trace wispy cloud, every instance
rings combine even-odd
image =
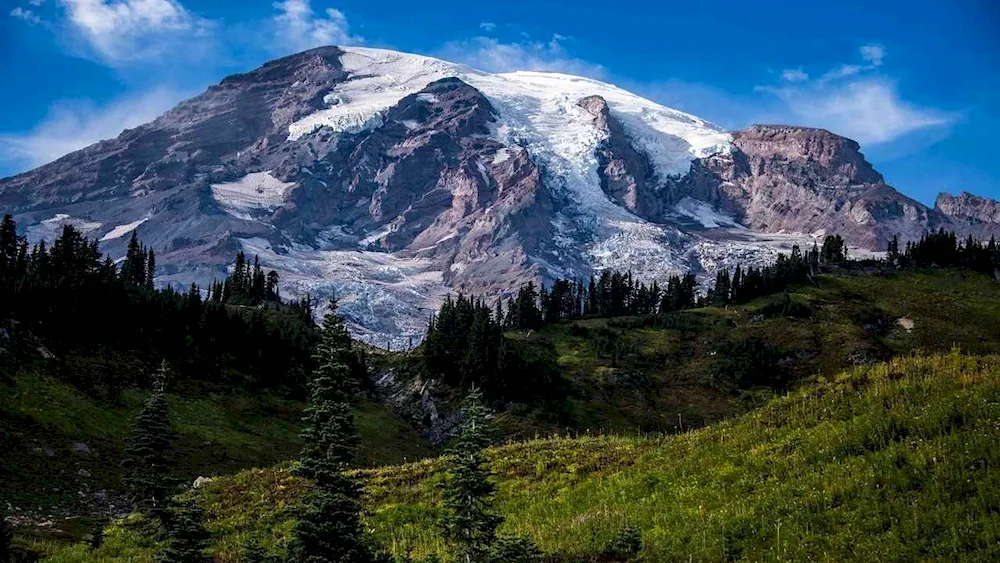
[[[161,58],[168,52],[174,57],[192,53],[194,42],[202,42],[206,37],[212,23],[191,13],[182,4],[175,0],[59,0],[66,11],[67,25],[81,38],[91,53],[104,62],[113,66]]]
[[[796,69],[787,69],[782,72],[781,79],[787,82],[803,82],[809,79],[809,75],[800,68]]]
[[[64,155],[102,140],[117,137],[123,130],[151,121],[185,97],[185,93],[169,88],[158,88],[145,92],[120,98],[101,106],[85,100],[66,100],[58,102],[51,107],[45,119],[29,132],[13,134],[0,133],[0,160],[11,162],[27,167],[34,167],[51,161]]]
[[[324,15],[317,17],[308,0],[284,0],[272,4],[279,14],[273,17],[275,46],[286,53],[302,51],[315,47],[329,45],[351,45],[363,43],[363,37],[351,34],[347,19],[341,11],[331,8],[326,9]]]
[[[777,86],[757,86],[758,91],[771,93],[783,102],[787,121],[806,125],[822,127],[869,145],[886,143],[923,129],[946,126],[955,122],[958,117],[955,113],[921,106],[903,99],[896,81],[879,73],[886,58],[885,47],[875,44],[868,44],[859,48],[858,53],[861,63],[844,63],[824,72],[812,81],[803,69],[785,70],[782,74],[782,84]]]
[[[883,46],[875,44],[868,44],[860,47],[860,54],[863,60],[867,61],[872,65],[876,67],[881,65],[885,56],[885,50]]]
[[[30,25],[35,25],[41,23],[40,17],[32,10],[19,7],[14,7],[9,13],[10,16],[23,21]]]
[[[871,77],[828,88],[784,88],[773,91],[786,103],[793,116],[803,123],[826,128],[869,145],[890,142],[910,133],[930,127],[947,125],[956,121],[956,114],[922,107],[903,101],[894,81],[880,77]]]
[[[445,59],[457,62],[461,62],[478,69],[490,72],[507,72],[521,70],[558,72],[598,78],[607,74],[602,66],[571,56],[562,44],[569,38],[558,34],[554,34],[548,41],[536,41],[526,37],[523,41],[505,42],[495,38],[479,36],[463,41],[449,42],[435,54]]]
[[[483,22],[479,24],[480,28],[487,32],[491,32],[497,28],[497,24],[496,24],[492,22]]]

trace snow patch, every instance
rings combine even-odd
[[[511,158],[512,154],[511,149],[505,148],[500,148],[495,154],[493,159],[492,164],[496,165],[501,164],[505,162]]]
[[[103,223],[73,217],[64,213],[59,213],[48,219],[43,220],[36,224],[29,226],[26,230],[27,237],[32,244],[44,240],[49,242],[53,241],[60,236],[64,226],[72,226],[82,234],[86,235],[100,228]]]
[[[705,202],[689,197],[684,197],[681,201],[676,204],[674,208],[676,212],[684,216],[694,219],[707,228],[731,227],[744,228],[733,218],[722,214],[715,210],[712,206]]]
[[[417,95],[417,100],[428,103],[438,103],[439,100],[437,96],[431,93],[421,93]]]
[[[267,212],[272,212],[282,206],[288,193],[295,187],[295,183],[285,183],[273,177],[269,171],[251,173],[236,181],[211,185],[212,195],[216,202],[229,214],[242,219],[253,219],[254,213]]]
[[[142,224],[149,220],[149,217],[145,217],[136,221],[123,225],[118,225],[99,239],[99,242],[103,242],[120,238],[138,228]]]

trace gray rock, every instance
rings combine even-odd
[[[73,454],[79,457],[85,458],[89,458],[92,456],[92,452],[90,448],[84,443],[80,442],[76,442],[71,445],[71,450]]]
[[[193,485],[192,483],[193,488],[199,488],[204,485],[212,482],[213,480],[212,478],[200,476],[194,480]]]

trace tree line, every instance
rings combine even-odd
[[[40,344],[52,352],[55,375],[99,398],[115,399],[121,390],[130,386],[151,386],[150,375],[160,360],[168,360],[180,377],[247,389],[267,389],[297,397],[304,395],[306,375],[311,368],[311,350],[317,338],[311,300],[283,301],[278,292],[278,273],[263,273],[256,259],[251,267],[242,253],[237,255],[234,271],[205,293],[196,284],[181,292],[169,287],[155,289],[156,259],[154,251],[144,246],[133,231],[124,259],[119,264],[100,252],[97,240],[88,240],[80,231],[67,224],[49,247],[44,241],[30,247],[25,237],[18,235],[15,220],[6,214],[0,225],[0,329]],[[5,367],[14,367],[19,358],[8,350]]]
[[[891,265],[899,268],[915,267],[949,267],[958,266],[993,275],[996,269],[1000,267],[1000,248],[994,236],[986,242],[976,240],[970,235],[962,242],[955,233],[941,230],[926,234],[920,240],[907,242],[901,251],[896,235],[887,245],[886,261]]]
[[[665,284],[638,282],[630,272],[606,270],[584,282],[559,278],[548,288],[527,282],[505,303],[501,298],[491,305],[481,298],[459,295],[454,299],[449,296],[436,314],[429,319],[427,333],[422,349],[424,373],[457,388],[480,387],[487,398],[494,400],[519,400],[557,397],[565,390],[558,370],[547,351],[503,337],[507,330],[537,330],[550,323],[590,317],[653,316],[702,306],[740,303],[785,289],[792,284],[804,282],[819,271],[821,264],[841,264],[847,261],[846,245],[840,236],[832,235],[805,253],[796,245],[789,254],[779,254],[774,263],[763,267],[737,265],[736,270],[720,269],[713,287],[701,295],[693,272],[668,277]]]

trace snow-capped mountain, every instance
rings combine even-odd
[[[450,291],[500,295],[528,280],[586,276],[602,268],[630,269],[643,279],[694,269],[710,276],[719,265],[770,259],[779,250],[825,232],[839,232],[857,246],[879,250],[894,233],[913,239],[929,228],[957,224],[982,234],[995,226],[962,206],[965,220],[956,222],[945,210],[930,209],[894,191],[864,159],[856,143],[822,130],[760,125],[735,134],[599,81],[559,74],[530,72],[492,74],[428,57],[376,49],[324,47],[277,60],[251,72],[229,77],[152,122],[0,183],[0,210],[12,212],[32,239],[49,238],[66,222],[101,240],[105,250],[119,255],[133,229],[158,252],[162,283],[203,283],[221,275],[238,248],[244,249],[281,273],[284,295],[338,295],[355,331],[379,344],[392,337],[399,344],[421,336],[428,315]]]

